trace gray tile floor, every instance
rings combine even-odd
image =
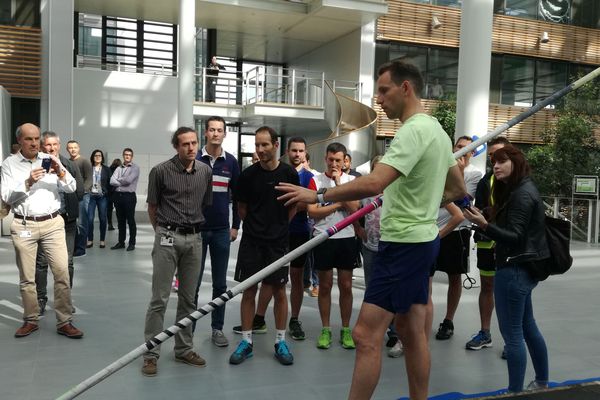
[[[55,334],[53,310],[49,310],[40,323],[41,329],[27,338],[15,339],[12,334],[20,324],[22,311],[18,288],[18,276],[12,246],[8,238],[0,238],[0,376],[0,400],[53,399],[143,343],[143,320],[150,294],[152,237],[149,225],[140,225],[136,252],[90,248],[86,257],[76,259],[76,272],[73,296],[77,311],[74,323],[86,333],[83,340],[70,340]],[[147,378],[140,375],[141,360],[136,360],[79,397],[85,399],[157,399],[180,398],[229,399],[343,399],[347,395],[355,354],[336,345],[325,351],[316,349],[315,340],[320,328],[316,300],[306,295],[301,317],[309,339],[291,344],[296,363],[289,367],[280,366],[272,356],[274,332],[255,336],[255,356],[240,366],[230,366],[227,359],[240,337],[231,333],[231,327],[239,322],[239,297],[230,301],[226,315],[226,332],[232,344],[227,348],[216,348],[209,341],[210,322],[207,317],[200,321],[195,340],[198,352],[208,360],[207,368],[199,369],[174,362],[171,341],[164,345],[157,378]],[[569,273],[543,283],[535,290],[534,305],[537,319],[548,343],[552,381],[600,377],[600,320],[598,316],[600,271],[598,247],[576,244],[574,248],[575,264]],[[504,388],[508,382],[505,362],[499,358],[502,346],[495,321],[493,328],[495,347],[477,352],[465,351],[464,344],[479,327],[477,302],[478,288],[464,291],[455,322],[455,335],[450,341],[440,342],[432,338],[432,370],[430,384],[430,395],[452,392],[475,393]],[[381,378],[374,399],[392,399],[407,395],[404,360],[384,357]],[[444,276],[438,275],[434,281],[435,325],[444,317],[447,282]],[[361,303],[364,282],[360,269],[355,280],[354,321]],[[210,271],[206,273],[201,291],[202,302],[209,301]],[[237,250],[237,243],[233,248],[229,272],[231,286]],[[173,294],[166,321],[172,324],[176,299]],[[108,232],[108,244],[115,243],[116,232]],[[335,307],[332,322],[334,327],[340,326]],[[266,323],[273,328],[273,319],[270,309]],[[531,379],[533,373],[529,367],[526,378]]]

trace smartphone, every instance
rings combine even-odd
[[[44,158],[43,160],[42,158],[42,168],[47,172],[49,172],[52,162],[52,159],[48,158]]]
[[[471,206],[471,196],[468,195],[463,198],[458,200],[455,200],[454,203],[456,205],[461,209],[469,209]]]

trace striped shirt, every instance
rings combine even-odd
[[[194,226],[205,223],[205,218],[203,214],[203,208],[212,204],[212,171],[207,165],[199,161],[195,160],[191,171],[187,172],[177,155],[172,158],[153,167],[150,172],[147,199],[147,203],[157,205],[157,223],[163,225]]]

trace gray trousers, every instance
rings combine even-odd
[[[195,293],[201,266],[202,250],[202,239],[200,233],[192,234],[182,234],[170,231],[162,227],[157,227],[152,254],[153,269],[152,284],[152,296],[146,314],[144,334],[146,342],[164,330],[164,318],[171,290],[172,280],[176,270],[179,280],[178,299],[176,315],[176,322],[195,311]],[[185,357],[193,348],[193,334],[191,325],[177,333],[174,337],[175,344],[174,351],[176,357]],[[145,353],[144,358],[159,358],[160,346]],[[173,238],[172,246],[161,245],[161,237]]]

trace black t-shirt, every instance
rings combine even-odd
[[[288,165],[280,162],[278,167],[272,171],[263,170],[258,161],[241,172],[236,190],[234,194],[234,199],[239,202],[245,203],[247,207],[247,215],[243,222],[243,233],[253,240],[287,242],[289,231],[288,208],[284,206],[284,203],[276,198],[284,193],[275,190],[275,186],[280,182],[286,182],[299,185],[299,178],[295,169]]]

